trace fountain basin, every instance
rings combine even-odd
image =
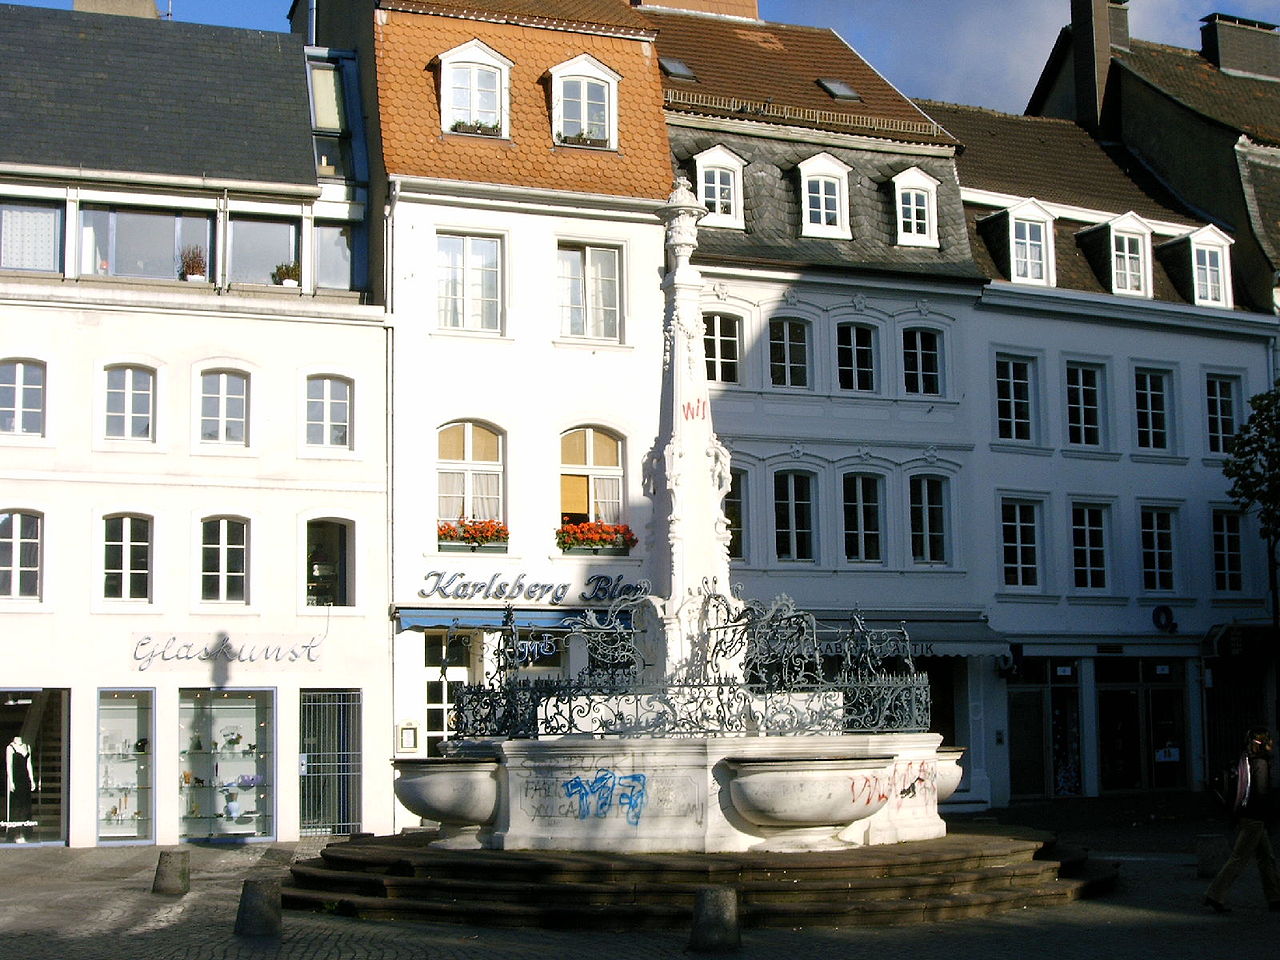
[[[940,803],[952,796],[961,783],[964,771],[961,765],[961,760],[966,751],[965,747],[938,747],[937,752],[938,757],[936,771],[937,802]]]
[[[443,757],[420,759],[396,759],[393,763],[397,776],[393,786],[395,797],[411,812],[420,817],[440,823],[440,838],[433,845],[464,849],[484,847],[482,832],[492,825],[499,806],[499,772],[502,765],[495,759],[464,757]]]

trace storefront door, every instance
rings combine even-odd
[[[1187,763],[1186,696],[1183,661],[1148,658],[1099,658],[1097,662],[1100,786],[1103,791],[1186,788],[1187,784]]]
[[[65,773],[67,768],[67,691],[62,689],[18,690],[0,690],[0,741],[4,746],[4,768],[0,780],[3,790],[0,812],[3,818],[0,843],[13,844],[64,842],[67,836],[64,800]]]
[[[361,690],[301,690],[300,695],[300,735],[299,758],[300,790],[300,830],[303,835],[348,835],[359,831],[361,823]]]

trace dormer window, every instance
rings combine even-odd
[[[715,226],[744,229],[742,182],[743,159],[722,146],[718,145],[695,156],[699,194],[708,211],[700,223],[704,226]]]
[[[1045,282],[1047,275],[1046,253],[1047,247],[1045,223],[1038,220],[1014,219],[1012,224],[1013,230],[1013,276],[1015,280],[1030,283],[1040,283]]]
[[[1156,251],[1166,272],[1183,298],[1195,305],[1228,309],[1233,308],[1233,294],[1231,281],[1230,248],[1234,240],[1216,226],[1209,225],[1160,244]]]
[[[553,93],[553,126],[557,144],[564,146],[590,147],[612,149],[617,148],[617,88],[621,76],[592,57],[584,54],[550,69]]]
[[[802,213],[801,236],[852,239],[848,210],[848,174],[851,168],[829,154],[821,153],[798,164],[802,193]]]
[[[892,180],[895,186],[899,245],[912,246],[938,247],[936,204],[938,180],[916,167],[912,167],[896,175]]]
[[[1136,214],[1129,212],[1108,222],[1086,229],[1079,234],[1081,246],[1104,282],[1115,295],[1148,298],[1152,297],[1152,269],[1151,228]]]
[[[1008,279],[1013,283],[1053,287],[1056,283],[1054,236],[1054,216],[1035,199],[1028,199],[979,220],[978,228],[985,238],[997,263]]]
[[[342,69],[338,63],[324,60],[312,60],[308,62],[312,113],[313,139],[317,177],[346,179],[351,177],[349,130],[346,114],[346,102]]]
[[[509,100],[509,76],[512,62],[479,40],[472,40],[439,55],[440,71],[441,127],[444,132],[507,138],[509,134],[508,104]]]

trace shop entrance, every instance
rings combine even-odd
[[[64,784],[67,765],[67,691],[62,689],[18,690],[0,690],[0,741],[4,750],[4,769],[0,779],[0,817],[3,821],[0,843],[14,844],[64,842],[66,838]]]
[[[1097,659],[1100,788],[1104,791],[1186,788],[1187,784],[1185,661],[1118,657]]]
[[[300,789],[300,832],[304,835],[348,835],[359,831],[361,824],[362,755],[361,748],[361,690],[300,690],[300,734],[299,757]]]
[[[1076,660],[1063,658],[1025,657],[1019,663],[1019,674],[1008,688],[1010,753],[1010,795],[1019,798],[1078,796],[1082,793],[1080,742],[1080,714],[1078,668]]]

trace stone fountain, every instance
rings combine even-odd
[[[444,759],[397,760],[396,795],[411,812],[442,824],[440,844],[454,847],[569,850],[731,852],[750,850],[811,850],[936,838],[947,832],[937,806],[959,782],[959,755],[939,756],[940,736],[929,733],[928,678],[914,670],[906,627],[872,632],[856,617],[839,629],[823,627],[783,596],[768,604],[737,598],[729,587],[729,528],[721,506],[730,482],[729,453],[714,434],[703,350],[700,274],[690,262],[704,208],[682,177],[661,212],[667,228],[666,335],[660,433],[646,465],[645,487],[654,504],[652,581],[607,609],[567,615],[557,630],[538,635],[516,629],[514,616],[484,644],[485,682],[465,686],[455,701],[455,738],[446,743]],[[570,666],[569,676],[547,679],[529,674],[529,664],[558,648]]]

